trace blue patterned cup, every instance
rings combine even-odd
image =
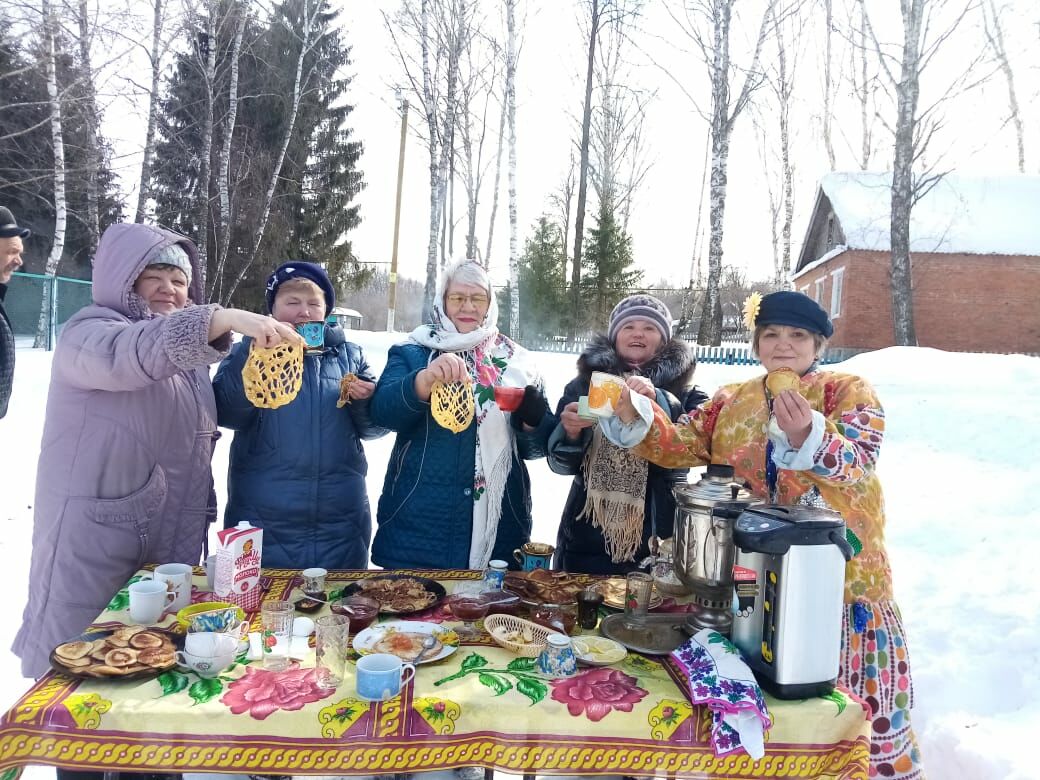
[[[555,550],[554,546],[545,543],[529,542],[514,551],[514,558],[524,571],[531,571],[535,569],[550,569],[552,557]]]
[[[306,352],[311,353],[322,352],[324,347],[324,331],[325,323],[322,321],[311,321],[298,324],[294,327],[304,340],[306,345]]]
[[[402,688],[415,675],[415,665],[403,661],[395,655],[381,653],[362,656],[356,664],[356,682],[358,697],[370,701],[383,701],[399,696]]]

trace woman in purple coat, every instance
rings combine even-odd
[[[83,632],[142,563],[199,563],[210,519],[216,511],[210,462],[217,433],[215,402],[207,367],[228,352],[231,329],[251,336],[264,347],[299,338],[292,328],[263,315],[213,305],[193,305],[203,298],[196,247],[184,236],[159,228],[135,224],[116,224],[104,231],[94,261],[92,305],[80,310],[66,323],[55,349],[37,477],[29,597],[12,651],[21,658],[23,675],[37,677],[47,670],[49,653],[56,645]]]

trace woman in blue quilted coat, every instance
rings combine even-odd
[[[325,324],[323,349],[305,356],[302,388],[294,400],[276,409],[257,409],[245,398],[241,373],[249,352],[250,340],[244,338],[221,364],[214,380],[219,425],[236,431],[231,447],[225,528],[244,520],[264,529],[262,565],[272,568],[367,568],[371,519],[366,487],[367,462],[361,441],[386,434],[369,418],[368,405],[376,381],[359,346],[347,341],[340,326]],[[331,280],[319,265],[295,260],[281,265],[267,280],[267,304],[273,318],[294,325],[310,321],[323,321],[336,302]],[[339,405],[341,380],[350,373],[357,379],[346,384],[350,402]]]
[[[407,342],[393,346],[369,407],[374,422],[397,432],[377,512],[378,527],[372,547],[372,562],[385,568],[484,568],[490,559],[513,561],[512,551],[531,537],[530,480],[523,460],[544,457],[547,438],[557,423],[545,400],[543,385],[528,352],[497,330],[497,306],[486,271],[475,261],[465,260],[450,264],[442,274],[434,302],[432,322],[413,330]],[[440,426],[431,416],[430,395],[436,381],[468,383],[475,397],[475,421],[457,434]],[[523,401],[515,411],[503,412],[494,401],[495,386],[524,388]]]

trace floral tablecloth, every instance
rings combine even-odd
[[[212,680],[173,669],[150,681],[80,681],[52,672],[42,678],[0,719],[0,780],[10,780],[26,764],[49,764],[71,769],[197,771],[296,774],[374,774],[478,765],[505,771],[545,774],[610,774],[736,778],[867,778],[869,724],[864,703],[840,689],[828,697],[789,703],[766,697],[775,724],[766,736],[766,756],[757,762],[740,753],[717,758],[710,746],[710,714],[689,704],[682,676],[667,658],[632,654],[613,667],[583,668],[572,678],[553,680],[537,675],[532,660],[519,658],[484,637],[484,643],[466,644],[439,662],[421,665],[414,681],[394,700],[372,704],[355,698],[353,670],[336,691],[317,687],[312,656],[282,672],[263,671],[259,662],[241,662]],[[296,571],[265,569],[268,600],[298,597]],[[130,622],[125,591],[118,593],[96,622],[98,626]],[[470,571],[407,572],[438,579],[449,592],[458,582],[480,576]],[[331,588],[379,572],[330,572]],[[452,616],[441,606],[411,617],[432,622],[451,622]],[[209,600],[204,577],[197,575],[195,600]]]

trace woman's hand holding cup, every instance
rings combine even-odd
[[[650,380],[642,376],[632,375],[625,380],[626,385],[630,390],[638,393],[652,400],[656,400],[656,389]]]

